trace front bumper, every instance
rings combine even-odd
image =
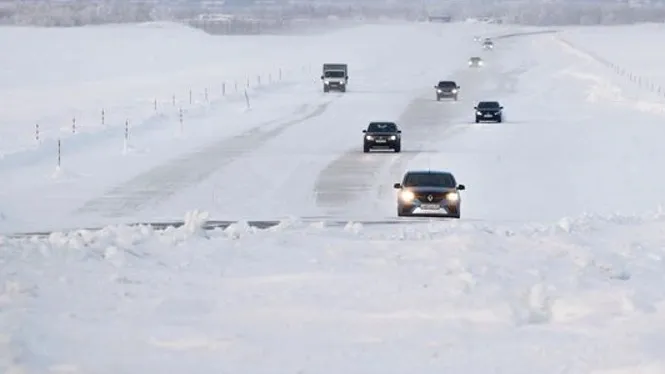
[[[388,137],[370,137],[372,138],[365,137],[364,144],[372,148],[379,147],[384,147],[389,148],[394,147],[400,144],[400,138],[391,139],[389,135]]]
[[[445,91],[437,91],[436,95],[440,98],[446,97],[448,98],[457,97],[458,93],[459,92]]]
[[[343,82],[337,82],[332,81],[328,82],[324,82],[324,86],[329,89],[333,89],[337,90],[340,89],[344,89],[346,86],[347,85]]]
[[[455,216],[459,215],[461,203],[459,200],[455,201],[443,200],[438,203],[424,203],[418,200],[414,200],[409,202],[398,201],[398,210],[402,212],[402,214],[409,215],[436,216]]]
[[[475,116],[475,117],[477,121],[497,121],[501,119],[502,115],[501,113],[484,113],[478,114],[478,112]]]

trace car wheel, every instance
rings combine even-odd
[[[441,97],[439,96],[437,96],[436,100],[439,101],[441,100]]]
[[[364,153],[368,153],[370,150],[370,146],[366,144],[364,144],[363,149]]]
[[[480,122],[479,118],[476,118],[475,121],[475,123],[479,123]]]
[[[397,215],[400,217],[409,216],[410,214],[406,212],[406,211],[398,207],[397,211]]]
[[[499,117],[498,118],[497,122],[500,123],[502,123],[502,117],[501,116]]]
[[[340,92],[344,92],[342,93],[346,92],[346,87],[344,86],[340,88]]]
[[[325,86],[323,89],[324,94],[325,93],[329,92],[329,87]]]
[[[401,152],[401,144],[397,144],[394,148],[395,153],[397,153]]]

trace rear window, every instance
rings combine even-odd
[[[448,173],[408,173],[405,177],[403,183],[403,187],[419,187],[423,186],[428,187],[439,187],[452,188],[456,187],[456,181],[452,174]]]
[[[396,132],[397,128],[396,124],[392,123],[370,123],[368,127],[368,131],[371,132]]]

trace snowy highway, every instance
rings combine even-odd
[[[665,243],[664,180],[657,166],[665,162],[665,89],[664,54],[646,65],[634,40],[655,44],[665,35],[663,25],[556,29],[477,23],[445,24],[386,22],[332,30],[314,35],[212,36],[174,24],[122,25],[50,30],[8,27],[0,31],[12,57],[0,62],[0,99],[8,103],[0,115],[0,373],[174,373],[359,374],[438,373],[648,374],[665,372]],[[449,170],[464,185],[461,219],[397,218],[394,183],[412,169]],[[362,131],[370,121],[396,121],[403,132],[402,152],[362,152]],[[349,91],[323,93],[319,76],[322,62],[349,63]],[[505,108],[504,123],[474,123],[474,105],[481,100],[498,100]],[[35,70],[34,59],[56,41],[71,54],[52,54],[53,73]],[[461,87],[459,101],[436,100],[433,86],[440,80],[455,80]],[[494,38],[495,49],[483,50],[473,36]],[[483,57],[481,69],[467,66],[471,56]],[[607,35],[622,42],[621,48],[601,43]],[[110,41],[104,52],[95,47],[100,37]],[[110,59],[131,52],[135,62]],[[138,221],[157,225],[127,226]],[[12,234],[38,231],[36,236]]]

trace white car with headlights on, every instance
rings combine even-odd
[[[469,67],[481,67],[484,65],[484,61],[479,57],[471,57],[468,62]]]
[[[453,174],[445,171],[417,170],[406,172],[401,183],[394,184],[394,188],[398,190],[397,203],[397,216],[439,216],[455,218],[460,218],[461,208],[461,200],[460,191],[466,190],[464,184],[458,184]]]

